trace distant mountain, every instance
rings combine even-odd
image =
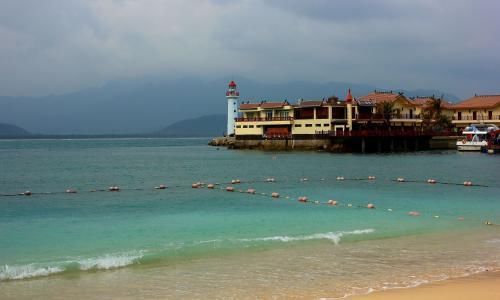
[[[26,136],[30,135],[30,133],[24,129],[20,127],[14,125],[2,123],[0,123],[0,137],[19,137]]]
[[[164,136],[171,136],[194,137],[206,137],[221,136],[225,132],[227,123],[227,115],[218,114],[216,115],[209,115],[203,116],[196,118],[179,121],[172,124],[159,131],[158,134]]]
[[[277,83],[258,82],[243,78],[235,77],[208,81],[197,78],[185,78],[181,80],[175,80],[159,78],[149,78],[113,81],[103,86],[61,95],[53,95],[42,97],[0,97],[0,120],[9,123],[14,123],[36,134],[137,134],[155,131],[168,124],[202,115],[219,114],[226,111],[225,90],[229,81],[233,78],[239,86],[242,101],[279,100],[285,99],[294,104],[299,98],[310,99],[319,99],[333,95],[344,98],[348,88],[352,89],[354,96],[362,96],[378,88],[368,85],[337,82],[320,83],[314,82],[297,82]],[[441,95],[443,92],[428,90],[407,91],[407,95],[416,96]],[[449,100],[459,99],[450,95]]]

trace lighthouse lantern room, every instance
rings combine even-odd
[[[235,131],[235,118],[237,118],[237,109],[239,94],[236,83],[233,81],[231,81],[228,86],[228,88],[226,92],[226,96],[228,105],[227,128],[227,136],[231,136],[234,135]]]

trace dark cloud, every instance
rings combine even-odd
[[[137,78],[159,73],[168,77],[196,76],[201,77],[222,77],[230,75],[239,75],[258,80],[269,80],[279,82],[295,80],[310,81],[351,81],[395,88],[413,89],[422,87],[446,90],[463,95],[494,89],[498,86],[500,60],[499,19],[496,15],[500,8],[499,1],[431,0],[407,1],[385,0],[376,1],[362,0],[338,1],[316,0],[307,1],[291,0],[235,0],[186,1],[80,0],[67,1],[59,0],[3,0],[0,5],[0,87],[2,94],[23,95],[58,93],[100,84],[118,78]]]

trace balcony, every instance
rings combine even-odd
[[[392,119],[409,120],[420,120],[421,118],[420,114],[392,114],[391,117],[391,121]]]
[[[408,137],[431,136],[454,136],[458,133],[451,131],[440,131],[418,130],[401,130],[397,129],[389,130],[383,130],[372,129],[368,130],[364,130],[342,131],[316,131],[317,136],[343,137]]]
[[[496,121],[500,120],[500,115],[492,115],[490,119],[489,116],[485,116],[479,115],[474,118],[474,116],[472,115],[468,115],[459,117],[453,116],[452,119],[454,121],[490,121],[488,120]]]
[[[295,119],[292,117],[267,117],[265,118],[235,118],[235,121],[238,122],[261,122],[280,121],[291,121]]]

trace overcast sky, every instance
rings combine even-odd
[[[177,77],[192,76],[209,79],[231,76],[241,76],[260,81],[283,82],[293,80],[326,82],[335,81],[372,84],[380,87],[412,89],[421,88],[436,88],[465,97],[475,93],[500,93],[500,1],[494,0],[379,0],[279,0],[271,1],[249,0],[95,0],[0,0],[0,95],[34,95],[57,94],[103,84],[114,79],[153,76]]]

